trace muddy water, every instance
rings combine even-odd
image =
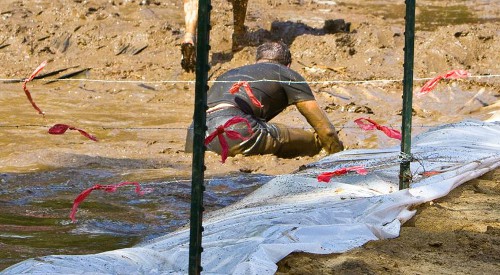
[[[38,114],[31,106],[20,88],[21,84],[4,85],[0,98],[7,108],[2,108],[3,121],[0,136],[0,143],[3,149],[0,155],[1,159],[7,159],[2,166],[13,166],[7,169],[20,172],[40,168],[51,163],[51,158],[43,156],[50,153],[50,148],[69,154],[77,153],[81,151],[91,155],[104,152],[107,157],[125,158],[139,152],[133,152],[125,144],[133,142],[145,142],[144,146],[153,146],[160,138],[184,136],[186,126],[192,117],[192,111],[187,104],[193,100],[188,90],[176,88],[173,84],[168,87],[157,84],[133,84],[123,83],[103,84],[71,82],[46,84],[40,81],[34,84],[28,84],[35,102],[45,112],[44,116]],[[78,132],[68,130],[65,135],[51,136],[47,134],[48,128],[57,123],[67,124],[86,131],[100,140],[96,143],[79,136]],[[76,166],[83,156],[72,158],[71,163],[63,163],[64,166]],[[171,98],[172,93],[177,96]]]
[[[6,108],[0,109],[0,115],[3,119],[0,130],[1,161],[0,222],[0,269],[27,258],[50,254],[76,254],[93,253],[130,246],[139,242],[174,230],[186,224],[189,216],[190,184],[190,155],[183,153],[185,130],[191,121],[192,83],[168,84],[160,83],[101,83],[89,81],[71,81],[46,84],[43,80],[27,84],[35,101],[46,114],[41,117],[30,105],[18,84],[3,84],[0,98]],[[335,122],[347,148],[367,148],[393,146],[400,144],[397,140],[389,139],[379,132],[362,132],[353,122],[353,115],[368,117],[374,113],[379,123],[397,128],[400,122],[400,87],[396,84],[369,86],[352,85],[323,87],[316,96],[330,118]],[[484,119],[488,114],[480,108],[496,101],[497,93],[491,86],[490,80],[485,80],[476,88],[467,88],[463,82],[452,82],[425,97],[415,98],[415,135],[434,125],[461,120],[465,116]],[[238,200],[274,177],[256,172],[255,165],[280,165],[276,158],[265,157],[247,158],[252,163],[247,170],[242,162],[221,170],[218,156],[209,153],[206,158],[209,168],[205,206],[208,211],[221,208]],[[81,206],[77,214],[78,223],[72,224],[68,217],[72,202],[77,194],[95,184],[115,184],[124,181],[138,181],[144,187],[153,191],[138,197],[130,187],[122,187],[115,193],[93,192]],[[85,130],[98,137],[98,142],[90,141],[74,130],[59,136],[49,135],[46,130],[55,123],[65,123]],[[307,126],[297,111],[292,109],[277,117],[276,122]],[[304,158],[305,163],[315,160]]]
[[[490,0],[484,0],[480,1],[456,1],[453,3],[445,3],[442,1],[428,1],[428,3],[423,4],[416,2],[416,31],[434,31],[437,27],[444,26],[467,24],[480,24],[490,22],[500,22],[500,17],[495,7],[490,7]],[[361,4],[355,3],[348,3],[351,1],[344,1],[339,4],[341,6],[353,7],[357,10],[370,10],[373,14],[392,21],[403,23],[406,7],[404,2],[387,4],[386,1],[365,1]]]
[[[93,253],[132,245],[145,238],[168,232],[185,224],[188,218],[190,186],[187,176],[190,172],[187,167],[174,163],[163,165],[157,160],[146,160],[152,156],[167,154],[172,150],[179,151],[180,146],[154,145],[166,139],[182,140],[186,125],[190,120],[190,109],[183,105],[193,100],[184,87],[180,89],[172,85],[168,88],[155,84],[103,84],[72,82],[45,84],[41,81],[36,81],[28,84],[36,104],[45,112],[45,116],[38,115],[30,105],[19,84],[3,84],[0,100],[5,108],[1,108],[0,151],[1,166],[0,183],[0,229],[0,269],[26,258],[42,255],[53,254]],[[207,182],[207,194],[205,202],[209,210],[225,206],[243,196],[268,179],[264,176],[244,177],[234,175],[230,181],[211,180]],[[140,181],[144,188],[153,188],[147,196],[139,197],[127,188],[113,195],[94,192],[77,213],[78,223],[72,225],[68,217],[72,202],[79,192],[95,184],[111,184],[127,180]],[[57,123],[68,124],[84,130],[98,137],[99,143],[88,140],[76,131],[68,131],[65,135],[53,136],[47,133],[48,128]],[[186,94],[169,100],[167,93]]]
[[[80,206],[76,216],[79,222],[71,223],[68,217],[72,202],[78,192],[96,183],[111,183],[116,175],[113,171],[90,167],[86,169],[63,169],[47,171],[38,171],[35,175],[28,173],[1,173],[0,206],[2,210],[0,217],[0,243],[2,247],[0,254],[0,270],[26,258],[51,254],[81,254],[94,253],[131,246],[137,243],[172,231],[186,224],[189,218],[190,200],[190,179],[173,179],[151,182],[142,182],[141,186],[149,191],[143,196],[136,195],[131,188],[124,187],[112,194],[95,191]],[[207,211],[218,209],[233,203],[273,177],[263,175],[234,174],[207,180],[204,202]]]

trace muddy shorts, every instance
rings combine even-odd
[[[317,135],[313,132],[298,128],[292,128],[283,125],[265,122],[243,112],[239,109],[234,107],[229,107],[208,113],[206,122],[207,128],[206,136],[215,131],[217,127],[222,125],[228,120],[236,116],[242,117],[248,120],[253,131],[252,135],[249,134],[245,123],[239,123],[231,126],[227,129],[239,132],[243,136],[251,138],[244,140],[233,140],[227,137],[226,140],[229,146],[229,156],[234,156],[238,154],[248,155],[273,154],[280,157],[311,156],[317,154],[321,149],[321,144]],[[188,130],[186,141],[186,152],[192,152],[193,141],[193,123]],[[222,149],[217,137],[211,143],[207,145],[207,150],[221,154]]]

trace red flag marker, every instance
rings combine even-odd
[[[433,90],[441,79],[457,79],[470,77],[471,75],[470,73],[464,70],[453,70],[446,73],[439,75],[432,79],[426,82],[421,89],[419,95],[422,95],[427,93]]]
[[[82,135],[94,141],[98,141],[96,137],[92,135],[81,129],[79,129],[75,127],[64,124],[56,124],[50,128],[48,132],[49,132],[49,134],[57,135],[61,135],[65,133],[68,129],[71,130],[75,130],[79,131]]]
[[[140,184],[136,182],[123,182],[118,184],[112,185],[100,185],[98,184],[83,191],[78,195],[74,201],[73,206],[71,212],[69,216],[74,223],[76,220],[75,216],[79,205],[82,201],[83,202],[90,193],[95,190],[103,190],[110,193],[116,191],[118,187],[120,187],[124,185],[136,185],[135,192],[140,195],[143,195],[144,193],[141,189]]]
[[[350,171],[354,171],[361,175],[365,175],[369,172],[362,166],[350,166],[352,167],[341,168],[336,170],[332,172],[325,172],[321,174],[317,177],[318,182],[329,182],[332,177],[342,175],[347,173]]]
[[[24,80],[23,85],[23,89],[27,97],[34,109],[38,111],[38,113],[44,115],[44,113],[36,104],[32,98],[31,94],[27,88],[27,83],[33,80],[36,75],[47,65],[47,61],[43,61],[33,72],[30,76],[30,77]]]
[[[234,94],[238,92],[239,92],[239,88],[243,86],[247,95],[248,95],[250,99],[254,105],[260,108],[263,108],[263,106],[260,101],[256,98],[248,82],[246,81],[238,81],[237,83],[233,84],[231,88],[229,89],[229,93]]]
[[[354,121],[358,126],[364,130],[372,130],[376,129],[381,131],[383,132],[389,137],[396,139],[401,140],[402,137],[400,132],[394,129],[384,126],[379,125],[379,124],[372,120],[368,118],[359,118]],[[365,119],[368,123],[363,122]]]

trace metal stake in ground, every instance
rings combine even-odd
[[[404,64],[403,91],[402,128],[401,156],[402,155],[400,167],[400,175],[399,190],[408,188],[412,177],[410,169],[411,157],[411,138],[412,116],[413,70],[414,60],[414,45],[415,23],[415,0],[406,0],[405,32]]]
[[[197,51],[195,97],[194,124],[192,171],[191,211],[190,214],[190,235],[189,258],[189,274],[199,274],[202,270],[201,264],[202,240],[202,236],[203,228],[202,224],[203,204],[204,176],[205,164],[204,166],[205,148],[204,142],[206,129],[206,119],[209,63],[208,64],[209,42],[210,20],[210,11],[212,7],[210,0],[200,0],[198,11]]]

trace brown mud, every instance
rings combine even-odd
[[[194,95],[194,74],[183,72],[180,65],[180,46],[183,30],[182,0],[150,1],[149,6],[133,0],[65,0],[2,0],[0,4],[0,78],[1,126],[0,131],[1,189],[5,190],[20,186],[49,185],[52,181],[67,182],[68,189],[55,205],[43,205],[43,199],[37,202],[42,208],[20,202],[18,207],[7,207],[14,196],[1,194],[2,210],[33,218],[49,217],[43,225],[9,221],[8,217],[2,217],[2,231],[50,231],[54,222],[66,220],[71,201],[79,192],[95,183],[116,183],[122,181],[157,182],[168,179],[188,179],[191,172],[191,155],[184,153],[184,136],[192,118]],[[342,1],[262,0],[250,1],[247,14],[248,42],[240,52],[231,52],[232,17],[230,4],[223,0],[213,0],[210,65],[210,81],[227,69],[253,62],[256,45],[268,39],[280,39],[289,44],[293,55],[292,67],[310,81],[318,101],[339,130],[339,135],[348,149],[397,146],[398,142],[375,132],[364,132],[355,126],[353,119],[367,116],[382,124],[398,128],[400,124],[405,7],[403,1]],[[496,170],[459,188],[446,197],[420,207],[417,216],[404,226],[399,239],[367,243],[364,247],[339,255],[319,255],[294,254],[281,261],[278,273],[310,274],[355,273],[398,273],[491,274],[498,271],[500,250],[499,174]],[[500,86],[498,77],[486,77],[500,72],[500,4],[496,1],[452,1],[424,0],[417,3],[415,53],[414,88],[417,92],[425,79],[455,69],[469,70],[474,77],[463,80],[443,81],[429,96],[414,98],[413,136],[431,127],[470,118],[484,120],[499,108]],[[208,152],[206,156],[207,178],[235,173],[275,175],[293,172],[303,165],[320,159],[323,155],[290,159],[262,156],[229,158],[223,166],[219,156]],[[50,254],[98,252],[105,247],[97,245],[89,250],[50,248],[49,239],[27,247],[4,236],[0,240],[0,250],[18,253],[3,252],[0,269],[28,257]],[[27,84],[34,100],[45,113],[42,117],[32,108],[22,90],[22,84],[14,80],[24,79],[44,60],[50,61],[41,74],[63,69],[64,71]],[[99,142],[90,141],[72,130],[61,136],[48,135],[47,128],[57,123],[69,124],[97,136]],[[295,108],[290,108],[274,120],[296,127],[309,127]],[[350,23],[349,32],[325,28],[325,21],[340,19]],[[135,240],[109,245],[107,249],[130,246]],[[78,71],[76,75],[54,82],[47,81]],[[50,181],[43,178],[44,172],[57,172]],[[123,208],[113,205],[115,213]],[[82,218],[92,214],[82,212]]]

